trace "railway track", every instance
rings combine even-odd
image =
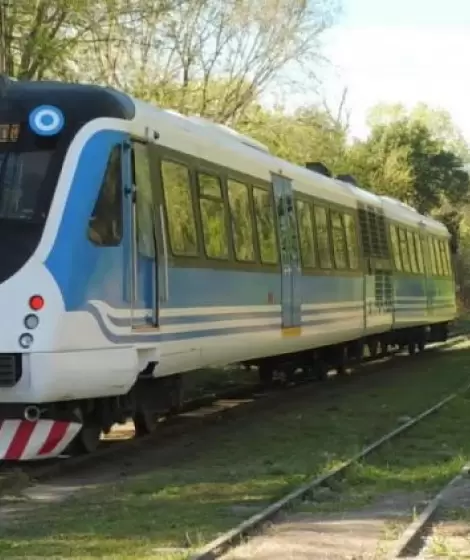
[[[304,385],[313,383],[312,379],[300,377],[280,390],[275,388],[267,390],[258,384],[235,387],[216,394],[207,395],[185,403],[178,414],[161,419],[160,426],[156,432],[140,438],[104,440],[96,452],[78,457],[66,457],[35,463],[5,463],[0,466],[0,486],[2,477],[4,486],[6,476],[20,473],[33,481],[40,482],[62,475],[70,475],[88,468],[94,468],[115,458],[131,455],[148,445],[164,444],[192,430],[197,430],[206,425],[237,414],[255,412],[262,408],[274,407],[279,403],[285,402],[287,395],[294,396],[296,392],[302,393]],[[333,375],[325,382],[318,383],[318,399],[345,385],[349,385],[349,390],[354,390],[354,384],[361,377],[377,374],[381,371],[389,372],[390,367],[400,368],[403,361],[432,359],[434,354],[468,339],[464,334],[456,333],[445,342],[429,345],[424,352],[411,356],[399,351],[391,353],[385,357],[367,358],[352,368],[354,375]]]
[[[278,514],[287,509],[300,500],[306,498],[319,488],[327,485],[334,479],[345,475],[346,471],[375,451],[381,446],[397,437],[438,411],[460,395],[470,391],[470,380],[458,390],[452,393],[397,428],[387,433],[336,467],[298,487],[264,509],[210,542],[190,557],[190,560],[211,560],[219,558],[248,538],[253,535],[262,532],[267,523],[272,522]],[[403,557],[417,541],[432,521],[448,491],[464,476],[468,476],[468,468],[454,478],[431,502],[419,516],[405,531],[394,547],[389,556],[389,560],[394,560]]]
[[[437,517],[446,499],[453,489],[464,479],[469,477],[470,471],[470,463],[461,469],[461,471],[437,493],[420,515],[409,524],[395,543],[388,555],[388,560],[396,560],[403,558],[417,557],[423,549],[425,543],[424,537],[430,533]]]

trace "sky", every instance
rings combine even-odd
[[[368,134],[365,122],[368,109],[380,102],[400,102],[410,107],[419,102],[448,110],[470,143],[470,0],[343,0],[343,12],[337,24],[324,36],[324,53],[331,63],[322,75],[322,93],[330,105],[334,107],[344,86],[348,87],[347,104],[351,112],[350,124],[352,136],[363,138]],[[292,100],[294,104],[308,102],[303,94]]]

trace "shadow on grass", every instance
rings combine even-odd
[[[203,441],[195,441],[187,449],[187,454],[169,467],[147,461],[147,473],[131,480],[107,484],[86,492],[78,492],[62,503],[36,500],[32,511],[25,516],[20,507],[16,517],[14,501],[0,529],[0,558],[55,558],[78,559],[111,557],[122,560],[129,558],[183,558],[186,553],[255,513],[309,477],[323,472],[354,454],[365,445],[398,425],[404,418],[416,415],[462,385],[470,376],[470,349],[456,349],[426,365],[416,365],[412,375],[394,373],[393,382],[377,389],[371,378],[363,391],[343,392],[332,402],[304,400],[254,419],[245,419],[228,429],[222,426],[206,428]],[[392,443],[384,445],[365,462],[354,466],[343,480],[333,482],[329,490],[313,494],[303,508],[311,512],[325,511],[336,512],[370,503],[380,496],[395,492],[434,491],[455,474],[470,455],[470,441],[467,430],[470,405],[470,397],[466,395],[460,397]],[[151,552],[166,547],[182,548],[180,553]],[[53,483],[49,489],[60,493],[60,487]]]

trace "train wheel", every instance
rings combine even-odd
[[[347,374],[347,370],[348,360],[347,351],[345,347],[341,347],[343,348],[338,349],[339,357],[335,368],[338,375],[343,376]]]
[[[379,345],[377,340],[373,340],[368,343],[368,348],[370,357],[373,359],[377,357],[378,353],[378,347]]]
[[[274,378],[274,371],[272,367],[262,364],[259,368],[259,380],[261,385],[265,388],[270,388],[273,386]]]
[[[419,352],[423,352],[424,351],[426,346],[426,342],[424,338],[425,337],[420,337],[417,344],[418,350]]]
[[[326,363],[322,361],[317,361],[313,367],[313,373],[315,378],[319,381],[323,381],[327,379],[328,375],[329,369]]]
[[[158,414],[148,408],[142,405],[135,413],[133,417],[134,424],[135,428],[135,437],[141,437],[150,434],[156,431],[157,427]]]
[[[93,453],[97,449],[100,442],[101,431],[101,426],[93,422],[89,422],[84,424],[80,431],[70,445],[69,450],[72,455],[81,455]]]
[[[407,346],[409,356],[410,355],[414,355],[416,351],[416,342],[414,341],[410,342],[409,342]]]

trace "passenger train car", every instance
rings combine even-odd
[[[153,430],[156,416],[179,407],[183,375],[197,368],[231,363],[256,364],[263,382],[270,383],[276,368],[291,372],[300,367],[321,378],[333,367],[341,372],[350,361],[360,359],[366,346],[372,355],[398,345],[414,352],[429,341],[446,339],[448,325],[457,313],[448,232],[442,224],[393,199],[377,196],[350,183],[279,159],[254,140],[202,119],[162,110],[105,87],[64,83],[7,81],[0,93],[0,325],[0,459],[32,460],[56,456],[72,448],[89,452],[96,447],[101,431],[133,417],[138,435]]]

